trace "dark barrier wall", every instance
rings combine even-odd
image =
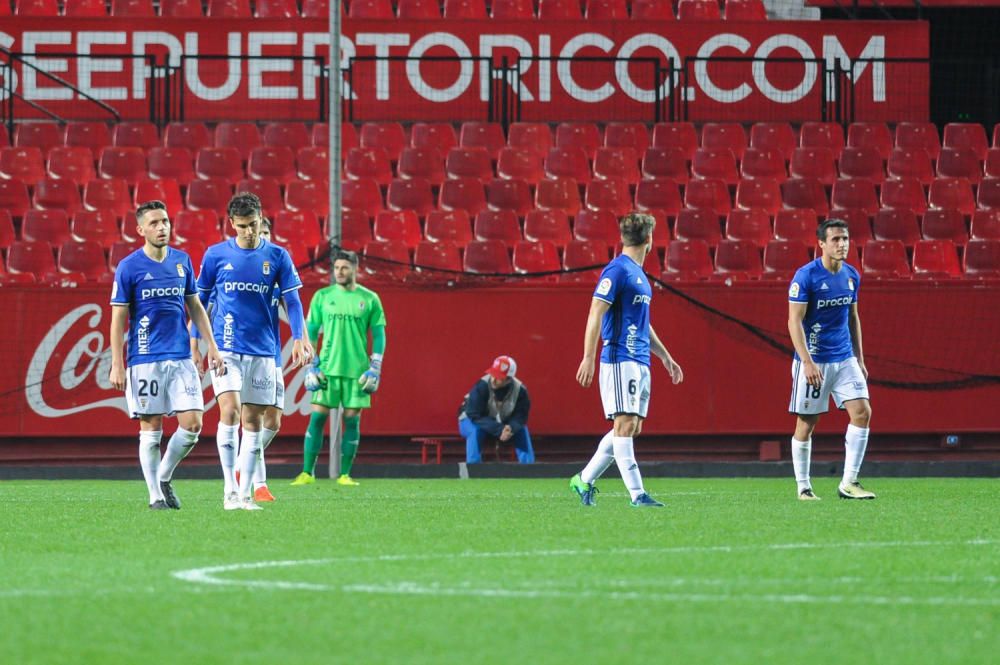
[[[605,430],[596,386],[586,390],[575,383],[591,289],[577,286],[476,288],[458,290],[373,285],[382,297],[388,316],[388,341],[383,384],[365,421],[366,434],[401,435],[453,431],[459,399],[498,354],[513,354],[534,401],[531,425],[539,434],[596,434]],[[872,374],[873,426],[883,433],[1000,431],[1000,385],[989,380],[977,384],[973,376],[1000,376],[1000,346],[997,342],[1000,284],[902,284],[863,282],[860,305],[869,368]],[[0,349],[1,436],[133,435],[137,426],[124,415],[124,398],[108,388],[108,293],[106,289],[0,289],[4,344]],[[652,409],[645,431],[664,434],[787,434],[793,422],[787,412],[791,360],[745,328],[660,289],[653,300],[653,323],[686,372],[685,383],[673,388],[662,366],[653,367]],[[785,284],[719,285],[685,288],[686,292],[712,308],[742,320],[783,343],[787,337]],[[286,373],[289,415],[283,429],[286,435],[304,431],[309,406],[301,385],[301,369]],[[825,419],[825,432],[841,429],[843,417]],[[206,417],[207,432],[215,432],[216,414]]]

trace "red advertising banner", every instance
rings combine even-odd
[[[584,390],[574,381],[592,289],[575,286],[450,289],[371,285],[381,296],[387,315],[387,350],[382,384],[365,419],[365,434],[410,436],[454,431],[460,400],[497,354],[513,355],[532,397],[531,428],[540,435],[600,434],[606,430],[596,386]],[[877,432],[1000,432],[1000,383],[1000,347],[996,343],[996,304],[1000,299],[1000,283],[902,284],[871,282],[862,288],[861,309],[867,365],[874,382],[871,389]],[[764,331],[780,342],[786,337],[787,301],[784,283],[732,286],[718,284],[693,287],[687,292],[715,312],[658,289],[654,295],[652,324],[685,371],[685,382],[675,387],[658,363],[652,369],[652,402],[644,431],[653,434],[776,434],[789,432],[790,358],[720,313]],[[124,396],[110,388],[107,289],[0,289],[3,343],[0,347],[0,436],[133,436],[137,425],[126,417]],[[301,369],[286,371],[285,435],[304,432],[310,411]],[[206,432],[215,432],[217,416],[210,384],[205,380]],[[821,423],[824,432],[843,430],[843,417],[832,414]],[[994,376],[994,381],[947,388],[949,380]],[[285,364],[291,356],[285,328]],[[311,293],[302,294],[307,306]]]
[[[344,23],[343,58],[360,58],[346,85],[356,120],[394,119],[457,120],[484,117],[488,93],[497,78],[519,102],[523,119],[632,119],[650,121],[657,88],[666,104],[681,94],[688,106],[690,120],[818,120],[821,104],[843,102],[848,94],[857,120],[925,120],[929,113],[929,43],[927,23],[914,21],[679,22],[567,21],[547,25],[531,21],[410,20],[397,22],[349,20]],[[317,119],[324,91],[321,61],[328,53],[329,36],[325,22],[316,20],[36,19],[6,17],[0,30],[0,46],[28,56],[28,65],[15,60],[11,81],[0,84],[0,97],[11,83],[18,94],[59,114],[108,118],[95,106],[34,68],[46,70],[111,105],[131,120],[148,117],[151,94],[170,94],[174,105],[182,95],[187,119],[215,120],[221,115],[234,119]],[[176,69],[173,82],[155,81],[147,56]],[[37,110],[18,100],[15,117],[42,117]],[[509,71],[490,70],[489,61],[498,67],[506,61]]]

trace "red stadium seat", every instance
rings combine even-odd
[[[211,133],[202,122],[172,122],[167,125],[164,136],[164,146],[171,148],[187,148],[193,155],[202,148],[212,146],[213,142]]]
[[[346,249],[357,251],[363,250],[364,246],[373,240],[371,226],[367,212],[360,210],[343,210],[341,218],[341,245]]]
[[[578,240],[598,242],[607,247],[615,246],[620,240],[620,233],[617,219],[614,214],[606,210],[596,211],[584,209],[579,211],[574,220],[573,229],[574,238]]]
[[[108,270],[103,247],[100,243],[88,240],[72,240],[62,244],[59,249],[57,267],[61,272],[68,273],[72,272],[83,273],[88,281],[104,281],[109,282],[114,278]]]
[[[401,242],[412,251],[422,239],[420,223],[416,213],[412,210],[383,210],[376,214],[373,229],[374,240],[383,241],[394,241]]]
[[[194,178],[193,157],[191,151],[186,148],[157,147],[151,150],[148,156],[148,172],[150,177],[156,179],[172,179],[185,186]]]
[[[855,208],[864,209],[871,217],[879,210],[879,203],[874,183],[868,180],[860,179],[841,179],[834,183],[830,201],[832,208]]]
[[[581,207],[579,188],[576,180],[572,178],[552,178],[540,181],[536,189],[535,202],[536,207],[544,209],[559,209],[565,211],[570,216],[576,216]]]
[[[976,208],[976,204],[970,183],[966,179],[940,178],[932,182],[928,194],[928,205],[932,208],[955,209],[960,211],[963,215],[970,216]]]
[[[108,13],[103,0],[66,0],[64,4],[64,15],[68,17],[82,18],[89,17],[106,17]],[[5,1],[0,3],[1,8],[7,3]],[[4,14],[1,9],[0,14]]]
[[[28,189],[26,185],[20,181],[0,179],[0,208],[9,212],[12,217],[19,218],[30,208],[31,204],[29,198]]]
[[[486,201],[485,192],[481,181],[475,178],[460,178],[445,181],[442,185],[439,194],[438,208],[449,210],[465,210],[472,218],[486,207]]]
[[[444,167],[444,161],[439,151],[434,147],[405,148],[401,153],[397,167],[397,171],[400,178],[407,179],[420,178],[428,181],[434,186],[440,186],[446,178]]]
[[[347,209],[364,211],[370,218],[375,216],[383,208],[381,192],[377,184],[371,180],[347,180],[342,182],[342,208]],[[313,210],[318,212],[311,203],[321,198],[325,201],[327,197],[326,184],[315,181],[292,181],[286,191],[286,207],[295,210]],[[301,201],[293,201],[289,199],[294,185],[304,197]],[[416,181],[398,181],[408,187],[416,188],[420,183]],[[390,191],[395,188],[397,180],[390,185]],[[429,190],[427,184],[423,183],[424,187]],[[415,209],[408,205],[407,209]],[[397,188],[395,194],[399,194]],[[398,207],[394,209],[404,209]]]
[[[1000,148],[992,148],[988,150],[986,160],[984,164],[984,173],[985,177],[1000,177]]]
[[[889,180],[884,183],[881,190],[881,206],[889,208],[910,209],[921,215],[927,208],[927,204],[922,186],[919,181],[913,178],[900,178],[893,180]]]
[[[988,277],[993,278],[1000,277],[1000,240],[995,239],[987,240],[971,240],[966,248],[964,256],[964,269],[967,276],[972,277]]]
[[[611,178],[618,177],[622,178],[631,185],[635,184],[641,179],[639,170],[637,152],[632,148],[601,147],[596,151],[593,167],[593,173],[596,178]]]
[[[156,16],[151,0],[113,0],[111,15],[115,17],[146,18]]]
[[[736,240],[721,240],[716,252],[716,261],[715,268],[717,273],[721,273],[728,277],[734,277],[738,279],[759,279],[762,273],[761,254],[759,248],[751,242]]]
[[[737,188],[736,195],[736,207],[761,210],[769,215],[775,215],[782,207],[782,196],[779,183],[775,180],[767,178],[760,178],[752,180],[741,180]]]
[[[5,250],[9,248],[12,243],[16,240],[16,234],[13,222],[13,218],[9,211],[0,207],[0,250]],[[0,267],[4,262],[0,260]]]
[[[51,150],[48,155],[47,173],[50,178],[65,179],[79,186],[97,177],[93,154],[89,148],[80,146],[59,146]]]
[[[136,207],[142,203],[152,200],[159,200],[165,203],[169,215],[173,216],[183,209],[184,205],[179,185],[174,179],[141,179],[136,184],[133,199]]]
[[[747,135],[741,124],[732,122],[724,123],[707,123],[702,127],[701,140],[701,149],[729,149],[737,159],[742,159],[744,153],[747,146]]]
[[[684,207],[711,210],[721,217],[727,216],[731,208],[728,189],[723,181],[710,179],[692,180],[685,189],[684,198]],[[643,181],[640,187],[648,181]]]
[[[309,129],[301,122],[271,122],[266,125],[262,134],[263,144],[267,146],[277,147],[284,146],[297,151],[312,144],[312,138]]]
[[[923,148],[908,148],[896,147],[890,154],[887,164],[888,177],[892,179],[915,178],[923,185],[929,185],[934,178],[934,174],[930,157]]]
[[[64,144],[68,146],[78,146],[90,148],[91,152],[98,158],[105,147],[111,145],[111,134],[106,124],[99,122],[71,122],[66,125],[64,137]]]
[[[571,178],[580,184],[587,185],[591,180],[591,173],[588,158],[584,150],[578,147],[553,147],[548,152],[543,167],[547,178]]]
[[[580,2],[577,0],[539,0],[538,7],[538,18],[543,21],[578,20],[582,18]]]
[[[412,124],[411,133],[411,148],[431,148],[436,149],[444,156],[450,149],[458,145],[457,135],[452,124],[443,122],[420,122]]]
[[[657,123],[654,127],[652,146],[665,148],[672,147],[680,148],[684,152],[686,159],[690,161],[699,146],[698,135],[693,123],[687,122],[671,122],[667,123]]]
[[[381,186],[386,186],[393,180],[393,174],[389,158],[383,150],[378,148],[355,148],[350,150],[344,163],[344,172],[347,178],[355,180],[369,179],[374,181]]]
[[[133,122],[123,122],[115,125],[112,137],[113,146],[124,147],[138,147],[146,151],[161,144],[160,139],[156,126],[152,122],[137,121]],[[149,9],[152,13],[152,5],[150,4]]]
[[[955,245],[950,240],[918,240],[914,248],[913,255],[913,272],[915,277],[938,278],[957,277],[961,275],[961,270]]]
[[[670,178],[683,185],[687,184],[689,177],[687,162],[684,152],[681,148],[673,147],[649,147],[643,158],[641,171],[644,178]]]
[[[350,3],[348,17],[355,19],[390,19],[395,18],[392,6],[389,0],[355,0]]]
[[[286,19],[299,17],[299,12],[294,0],[256,0],[256,17],[261,18]]]
[[[833,154],[834,158],[839,158],[840,154],[845,146],[844,133],[840,124],[832,122],[810,122],[802,123],[799,134],[799,146],[806,148],[829,148]]]
[[[726,0],[725,5],[725,19],[728,21],[762,21],[767,20],[767,13],[764,4],[761,0]]]
[[[483,0],[444,0],[444,10],[443,14],[445,19],[487,19],[486,9]]]
[[[623,20],[629,18],[627,6],[625,0],[587,0],[585,14],[585,18],[592,20]]]
[[[714,0],[679,0],[677,7],[677,16],[679,20],[684,21],[694,20],[695,21],[718,21],[722,18],[718,3]]]
[[[261,144],[261,136],[256,124],[248,122],[220,122],[215,128],[214,145],[218,148],[235,148],[239,153],[242,159],[247,159],[254,148]]]
[[[232,189],[231,184],[224,180],[216,178],[193,180],[188,187],[186,201],[187,208],[195,210],[207,209],[222,217],[226,216],[228,203],[232,195]]]
[[[500,151],[497,164],[497,175],[502,178],[524,180],[534,187],[544,176],[541,157],[535,151],[519,148],[506,147]]]
[[[950,240],[960,247],[966,245],[970,237],[963,216],[957,210],[949,210],[933,209],[925,212],[921,224],[922,238],[929,240]]]
[[[463,248],[473,239],[471,222],[468,213],[463,210],[455,210],[451,211],[435,210],[428,214],[425,225],[425,237],[431,242],[449,242]]]
[[[142,148],[129,146],[125,147],[112,146],[105,149],[101,156],[99,164],[99,175],[104,178],[120,178],[133,187],[139,179],[147,177],[147,165],[146,156]]]
[[[566,245],[563,258],[563,269],[567,271],[577,271],[587,268],[593,269],[583,272],[576,272],[562,275],[561,280],[571,282],[595,282],[603,267],[609,260],[608,246],[601,241],[573,240]]]
[[[264,215],[273,215],[284,207],[281,185],[277,179],[268,177],[253,179],[242,179],[236,185],[235,192],[248,192],[257,195],[260,200]]]
[[[675,223],[674,235],[676,239],[685,241],[694,240],[702,241],[715,248],[722,239],[719,218],[713,210],[693,209],[683,209],[678,213]]]
[[[496,273],[503,274],[510,274],[512,270],[506,246],[503,242],[496,240],[476,240],[469,243],[465,251],[463,265],[464,271],[469,273],[484,274]]]
[[[669,281],[685,281],[706,280],[713,276],[713,268],[709,251],[709,247],[703,240],[694,239],[686,241],[674,240],[667,246],[665,268],[662,278]]]
[[[604,142],[604,147],[632,148],[641,159],[649,146],[650,136],[645,124],[636,122],[611,122],[605,127]]]
[[[251,152],[247,166],[247,173],[250,178],[257,179],[273,178],[283,185],[296,177],[296,159],[293,150],[286,146],[259,146]]]
[[[978,208],[987,210],[1000,209],[1000,178],[989,178],[982,181],[978,189],[977,204]]]
[[[160,16],[166,18],[200,18],[204,16],[201,0],[161,0],[160,5]]]
[[[978,210],[973,214],[970,226],[970,237],[973,239],[1000,239],[1000,210]]]
[[[21,239],[27,241],[43,241],[55,246],[59,245],[71,238],[67,213],[62,210],[29,210],[24,213],[21,229]]]
[[[0,178],[16,180],[32,185],[43,179],[46,175],[42,152],[39,147],[0,147]]]
[[[491,16],[495,19],[534,19],[534,6],[532,0],[493,0],[491,10]]]
[[[759,247],[763,247],[772,239],[772,229],[769,215],[764,210],[754,209],[750,210],[740,209],[734,209],[729,213],[726,224],[726,238],[730,240],[740,240],[749,242]]]
[[[712,149],[701,148],[695,152],[691,165],[691,173],[694,178],[713,178],[721,180],[728,185],[735,185],[739,180],[737,169],[736,159],[732,151],[728,148]]]
[[[864,179],[879,184],[884,181],[882,158],[876,148],[872,147],[845,147],[839,161],[840,178],[845,179]]]
[[[195,170],[198,177],[203,179],[216,178],[223,180],[229,184],[233,185],[243,179],[244,175],[241,153],[236,147],[224,147],[204,148],[198,152],[195,162]]]
[[[533,241],[545,240],[551,242],[559,248],[565,248],[572,238],[572,234],[568,218],[565,212],[560,210],[540,210],[536,209],[528,212],[525,217],[524,226],[524,236],[526,240]]]
[[[512,210],[484,210],[476,215],[473,233],[476,240],[489,240],[503,242],[506,246],[511,247],[523,238],[517,215]]]
[[[829,205],[823,185],[817,178],[792,178],[781,185],[783,202],[786,208],[804,209],[812,209],[817,216],[826,216],[829,211]]]
[[[632,4],[631,17],[634,20],[659,21],[672,21],[676,19],[673,9],[672,3],[668,0],[633,0]]]
[[[326,218],[329,214],[329,198],[327,181],[309,180],[291,180],[285,188],[285,207],[293,211],[302,210],[312,211],[321,218]],[[365,186],[365,181],[343,181],[342,186],[342,205],[345,210],[357,205],[368,206],[359,208],[365,210],[371,216],[381,208],[381,198],[376,183],[368,182]]]
[[[768,241],[764,251],[763,273],[762,277],[766,279],[791,279],[799,268],[810,262],[809,250],[801,243],[796,241],[776,240]]]
[[[902,122],[896,125],[895,134],[895,147],[910,150],[924,150],[931,159],[936,159],[941,149],[941,144],[937,127],[931,122]]]
[[[461,249],[454,243],[449,241],[439,242],[422,241],[417,245],[414,255],[414,265],[419,272],[421,268],[428,268],[447,271],[462,271]],[[453,275],[442,275],[429,271],[429,276],[441,279],[455,279]]]
[[[109,267],[112,272],[116,269],[120,261],[141,247],[142,245],[132,241],[122,240],[114,244],[109,251]]]
[[[989,145],[984,127],[977,123],[950,123],[945,125],[943,135],[943,148],[970,148],[981,162],[985,159]]]
[[[220,241],[221,237],[219,219],[215,212],[211,210],[182,210],[172,217],[173,234],[181,241],[186,242],[195,241],[210,245]]]
[[[964,178],[974,185],[980,182],[983,173],[982,162],[971,148],[959,148],[945,147],[941,151],[936,164],[936,173],[938,177],[955,178]]]
[[[848,147],[870,147],[876,150],[883,161],[887,159],[893,147],[893,142],[891,134],[886,124],[882,122],[855,122],[850,125],[848,129],[847,143]]]
[[[40,18],[55,17],[59,15],[59,7],[56,0],[15,0],[15,15],[36,18]]]
[[[556,129],[556,147],[567,148],[573,147],[582,149],[588,158],[592,160],[597,150],[601,146],[602,142],[600,131],[594,123],[582,122],[565,122],[559,124]]]
[[[532,194],[529,184],[523,180],[495,178],[486,185],[486,197],[488,208],[496,210],[512,210],[520,217],[524,217],[533,206],[532,201]]]
[[[14,147],[37,147],[47,154],[52,148],[63,145],[63,132],[57,124],[45,122],[32,122],[28,123],[19,123],[14,130]]]
[[[834,153],[829,147],[801,147],[794,150],[789,164],[789,175],[794,178],[816,179],[824,185],[831,185],[837,180],[837,172]]]
[[[541,158],[545,158],[553,144],[553,138],[551,130],[548,124],[542,123],[515,122],[510,125],[508,132],[508,146],[532,151]]]
[[[459,145],[464,148],[481,148],[485,150],[492,160],[496,160],[500,150],[507,144],[502,127],[499,123],[483,122],[464,122],[461,127],[459,138]]]
[[[397,17],[400,19],[440,19],[441,15],[440,4],[435,0],[400,0],[397,4]]]
[[[69,214],[73,214],[82,207],[79,190],[76,185],[70,181],[64,179],[60,180],[46,178],[36,184],[34,192],[34,207],[41,209],[59,209],[64,210]]]
[[[850,241],[854,247],[861,247],[869,240],[873,238],[871,225],[870,216],[866,210],[854,208],[842,208],[830,210],[829,218],[840,219],[847,222],[849,231]]]
[[[124,216],[132,212],[132,201],[129,191],[128,184],[125,180],[118,178],[112,179],[98,179],[86,184],[84,188],[83,202],[89,210],[109,210],[120,216]]]
[[[397,279],[406,276],[410,271],[410,256],[409,251],[403,243],[395,241],[376,241],[367,244],[364,249],[364,270],[371,275]]]
[[[875,216],[873,227],[873,235],[876,240],[900,240],[908,247],[912,247],[921,237],[916,214],[912,210],[883,208]]]
[[[360,145],[364,148],[378,148],[383,150],[391,161],[395,163],[403,149],[408,144],[405,132],[401,125],[395,122],[377,123],[369,122],[362,125],[360,136]]]
[[[789,160],[796,147],[797,141],[796,133],[787,122],[758,122],[751,127],[750,138],[750,147],[762,150],[776,151],[785,161]],[[727,19],[729,18],[728,13],[731,2],[727,2]]]
[[[14,242],[8,251],[7,268],[9,272],[15,274],[24,273],[33,274],[38,282],[46,282],[52,280],[57,273],[52,247],[48,241],[27,241],[23,240]]]
[[[775,150],[750,147],[745,153],[740,165],[740,176],[744,179],[764,178],[771,179],[779,183],[784,181],[788,178],[785,166],[785,160],[780,152]]]
[[[329,153],[328,148],[317,146],[308,146],[298,151],[296,159],[297,173],[300,179],[307,180],[316,180],[325,181],[329,179]]]
[[[95,242],[104,249],[109,249],[116,242],[122,239],[122,234],[118,222],[117,216],[111,211],[79,211],[73,217],[70,223],[70,234],[72,239],[76,241],[88,241]],[[107,266],[102,257],[102,264],[106,270]]]
[[[638,182],[635,193],[635,208],[642,211],[662,210],[667,216],[676,216],[682,208],[683,204],[678,186],[673,180],[665,179],[648,179]],[[630,207],[626,199],[624,208],[619,210],[610,208],[618,217],[629,211]],[[693,181],[687,187],[688,192],[695,186]],[[717,181],[703,180],[698,183],[712,183]],[[725,200],[728,205],[728,192]],[[591,191],[588,187],[588,198]],[[720,181],[718,184],[725,187]]]
[[[314,248],[322,244],[325,239],[321,232],[321,225],[317,215],[311,211],[303,210],[296,211],[284,210],[279,210],[273,219],[275,240],[280,243],[291,242],[301,243],[310,248]]]
[[[493,177],[493,168],[490,154],[481,147],[457,147],[450,150],[445,161],[445,171],[450,178],[474,178],[483,183],[489,182]]]
[[[817,243],[817,216],[809,209],[786,209],[778,211],[774,220],[774,237],[778,240],[794,241],[806,247],[814,247]]]
[[[866,277],[887,278],[905,278],[912,277],[907,259],[906,250],[902,242],[894,240],[886,241],[871,240],[864,245],[863,260],[863,272]]]
[[[532,241],[524,240],[516,243],[513,250],[513,268],[515,272],[521,274],[560,271],[561,267],[558,251],[553,243],[546,241]]]

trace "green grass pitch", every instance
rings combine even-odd
[[[583,508],[563,480],[370,480],[353,489],[325,481],[298,489],[279,479],[270,484],[279,501],[258,512],[223,512],[221,482],[176,481],[182,511],[150,512],[141,482],[69,481],[0,482],[0,661],[13,664],[45,663],[436,664],[451,663],[749,663],[996,664],[1000,648],[1000,501],[997,480],[868,479],[879,499],[866,502],[837,500],[834,479],[816,481],[821,503],[797,502],[791,479],[648,479],[647,489],[668,504],[665,509],[632,509],[612,468],[602,483],[596,509]]]

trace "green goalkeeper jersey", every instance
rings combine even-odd
[[[327,376],[357,379],[369,366],[368,343],[368,331],[373,327],[386,325],[386,320],[380,299],[376,293],[360,285],[351,290],[335,284],[318,290],[312,298],[306,324],[312,329],[319,329],[322,335],[319,369]]]

